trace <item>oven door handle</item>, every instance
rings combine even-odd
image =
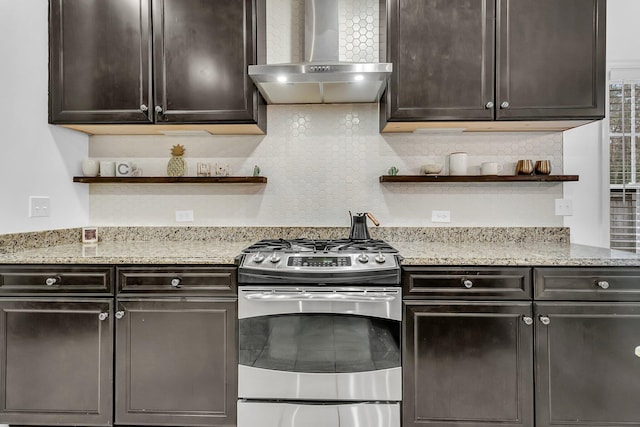
[[[341,293],[315,293],[309,292],[292,294],[272,292],[261,292],[243,295],[246,300],[256,300],[273,302],[290,301],[326,301],[376,303],[394,301],[397,297],[397,293],[379,293],[363,294]]]

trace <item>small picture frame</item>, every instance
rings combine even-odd
[[[82,230],[82,242],[85,243],[97,243],[98,241],[98,231],[97,227],[83,227]]]

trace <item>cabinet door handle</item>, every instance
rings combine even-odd
[[[105,312],[103,312],[99,314],[99,317],[98,315],[100,321],[102,321],[106,320],[109,316],[109,314]]]
[[[143,104],[139,107],[142,112],[146,112],[148,111],[148,107],[144,104]]]
[[[533,318],[529,316],[523,316],[523,322],[527,325],[532,325],[533,323]]]
[[[182,279],[178,278],[173,278],[171,281],[171,286],[175,288],[180,288],[181,286]]]
[[[159,105],[158,104],[155,108],[155,112],[159,114],[162,114],[163,112],[163,108]]]
[[[124,317],[125,313],[124,311],[120,310],[121,311],[117,311],[115,314],[116,319],[122,319]]]
[[[491,101],[490,101],[486,103],[485,106],[486,109],[492,109],[494,107],[494,103]]]
[[[549,325],[550,323],[550,318],[548,316],[544,316],[540,315],[539,318],[542,324],[545,325]]]
[[[505,101],[501,103],[500,107],[503,109],[508,109],[510,105],[509,102]]]
[[[463,281],[463,285],[468,289],[473,287],[473,283],[472,281],[468,279],[464,279]]]
[[[599,286],[601,288],[606,290],[607,289],[610,287],[610,283],[609,285],[608,281],[601,280],[597,282],[597,286]]]
[[[50,277],[46,278],[45,283],[45,285],[50,286],[55,285],[53,284],[58,284],[61,282],[61,278],[60,276],[56,276],[54,277]]]

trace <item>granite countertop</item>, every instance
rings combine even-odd
[[[574,244],[546,242],[512,243],[481,242],[477,243],[460,242],[390,241],[404,258],[402,265],[489,266],[493,265],[508,266],[640,266],[640,257],[631,253]],[[0,254],[0,264],[227,264],[232,265],[237,255],[253,241],[174,241],[152,240],[150,241],[111,241],[94,244],[84,244],[78,243],[53,245],[48,247],[23,250],[8,254]]]
[[[439,265],[482,266],[486,265],[513,266],[640,266],[640,256],[632,253],[596,247],[575,244],[542,242],[518,243],[492,243],[482,242],[478,243],[406,242],[391,242],[404,257],[402,265]]]
[[[0,254],[0,264],[170,264],[234,264],[234,259],[241,251],[253,242],[247,241],[230,242],[222,241],[214,242],[192,241],[123,241],[115,242],[109,241],[96,244],[83,244],[79,243],[55,245],[43,248],[30,249],[8,254]]]

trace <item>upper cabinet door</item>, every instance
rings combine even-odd
[[[152,116],[147,109],[151,104],[151,50],[150,29],[151,21],[149,0],[50,0],[49,53],[49,122],[54,124],[77,123],[150,123]]]
[[[498,21],[496,115],[496,119],[604,118],[605,90],[605,0],[498,0]]]
[[[494,30],[495,0],[389,0],[389,36],[388,54],[394,68],[387,94],[387,117],[391,120],[493,120],[494,80]]]
[[[254,110],[257,106],[257,93],[247,74],[248,66],[256,63],[256,34],[254,30],[253,8],[251,0],[158,0],[153,2],[155,97],[154,111],[157,123],[222,121],[233,122],[252,122],[256,116]]]

